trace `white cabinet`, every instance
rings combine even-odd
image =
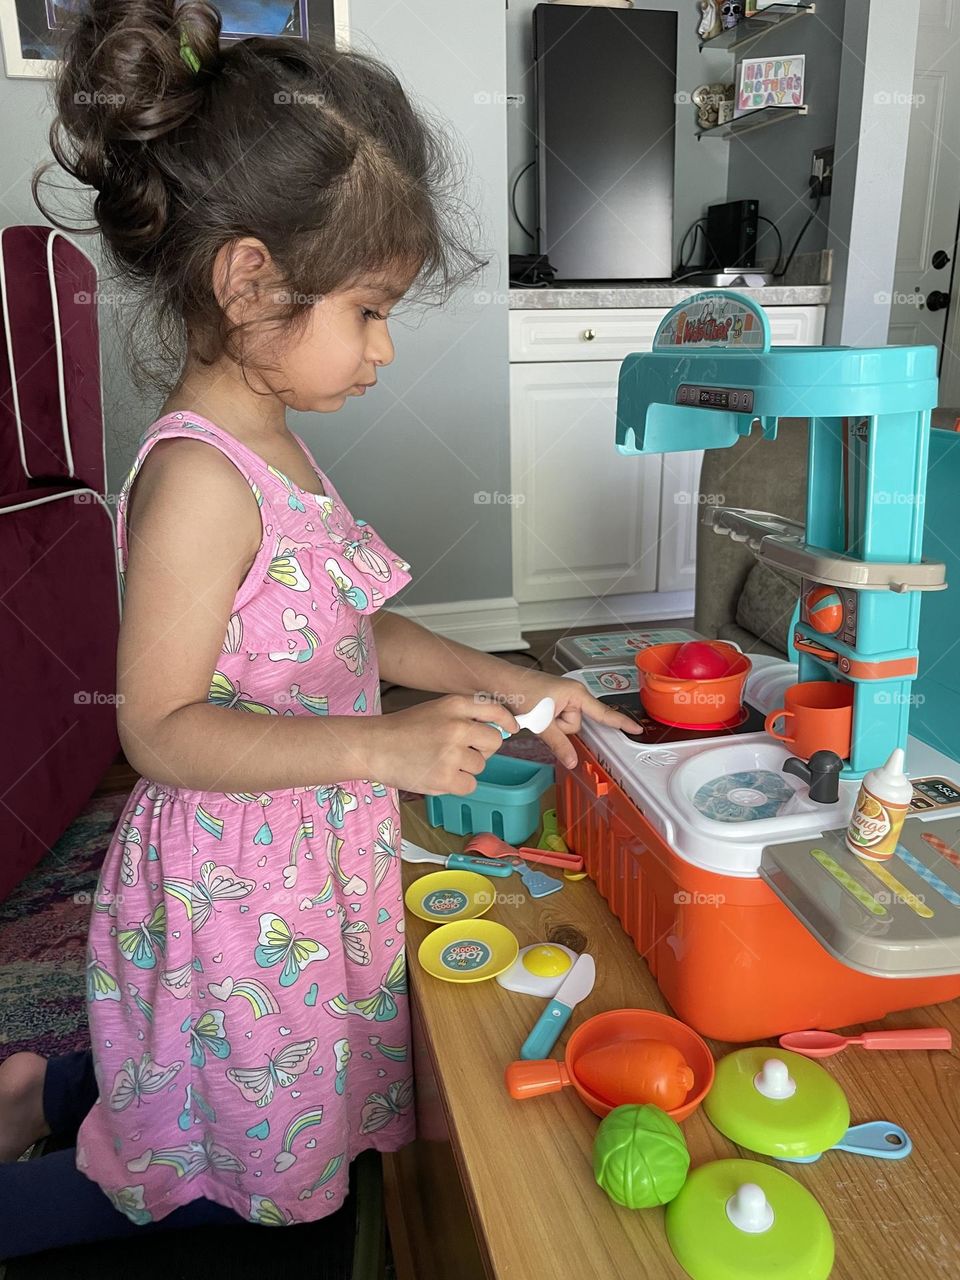
[[[656,590],[657,584],[657,540],[659,523],[661,456],[623,457],[616,451],[614,430],[619,361],[598,361],[515,364],[511,368],[511,482],[515,592],[520,603]]]
[[[537,310],[510,312],[511,407],[510,412],[514,596],[520,606],[583,601],[584,608],[561,608],[555,618],[573,622],[597,597],[654,593],[666,597],[679,592],[688,607],[694,585],[697,525],[704,501],[720,500],[698,492],[702,451],[626,458],[615,450],[617,383],[621,361],[632,352],[650,350],[657,327],[669,307],[637,309]],[[820,345],[825,316],[823,306],[768,307],[773,345]]]

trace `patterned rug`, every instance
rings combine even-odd
[[[129,792],[96,796],[36,868],[0,906],[0,1059],[25,1048],[49,1056],[87,1046],[88,1036],[84,999],[84,952],[92,899],[100,866]]]
[[[0,1060],[25,1048],[49,1056],[88,1046],[88,1034],[84,995],[85,946],[92,899],[99,869],[129,793],[125,791],[95,797],[45,858],[0,907]],[[503,753],[542,763],[556,763],[552,753],[538,737],[524,733],[505,743]],[[401,799],[415,801],[422,798],[416,793],[400,792]]]

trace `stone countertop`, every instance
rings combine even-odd
[[[509,289],[509,310],[517,310],[624,308],[669,308],[694,294],[708,291],[699,286],[591,285],[574,284],[556,287],[530,288],[514,287]],[[825,305],[830,299],[830,284],[769,286],[758,288],[737,288],[733,290],[767,306],[810,306]]]

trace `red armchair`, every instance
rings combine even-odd
[[[44,226],[12,226],[0,231],[0,650],[2,666],[0,733],[0,899],[7,894],[50,848],[80,811],[120,749],[116,723],[116,660],[120,607],[112,511],[106,499],[96,268],[64,234]]]

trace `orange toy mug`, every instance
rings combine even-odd
[[[604,1117],[613,1109],[613,1104],[592,1091],[579,1076],[577,1067],[579,1060],[592,1051],[627,1042],[648,1039],[664,1042],[678,1050],[692,1074],[693,1082],[683,1101],[666,1112],[677,1122],[684,1120],[699,1106],[713,1084],[715,1067],[714,1060],[704,1040],[687,1025],[669,1016],[652,1010],[624,1009],[597,1014],[579,1025],[568,1039],[563,1060],[519,1060],[507,1065],[504,1082],[511,1097],[521,1100],[561,1090],[571,1084],[586,1106],[597,1116]]]
[[[771,713],[766,717],[764,726],[767,733],[785,743],[799,757],[806,760],[818,750],[830,750],[843,759],[848,759],[851,749],[853,687],[847,683],[828,681],[799,682],[788,688],[784,697],[785,706]],[[773,727],[778,719],[784,719],[784,732],[779,732]]]

